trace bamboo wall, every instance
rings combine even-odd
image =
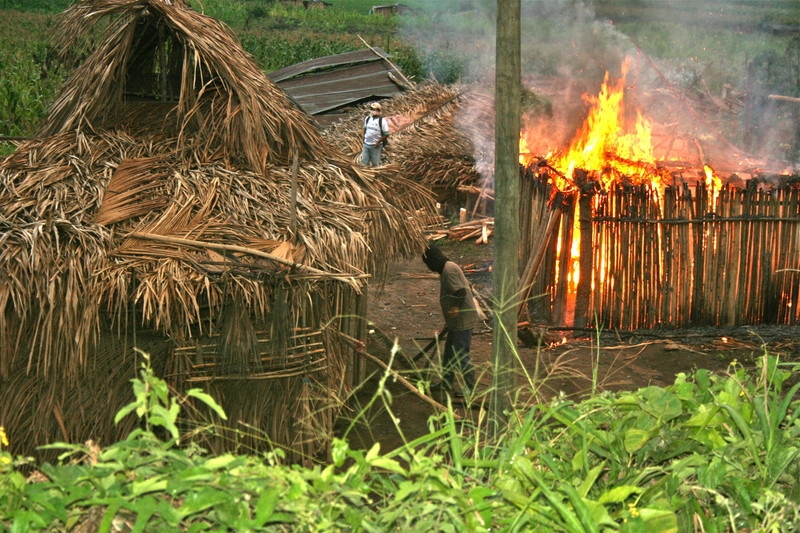
[[[549,201],[547,213],[534,221],[533,214],[543,212],[541,207],[553,193],[541,184],[546,177],[526,173],[523,179],[526,204],[521,221],[524,242],[522,272],[538,262],[535,279],[525,281],[529,319],[564,326],[581,326],[626,329],[698,326],[734,326],[750,324],[799,324],[800,312],[798,299],[800,275],[800,188],[794,180],[786,180],[776,187],[764,188],[761,180],[751,180],[744,189],[726,186],[715,193],[701,183],[692,186],[685,184],[656,191],[649,185],[613,185],[607,192],[584,186],[585,191],[561,195],[560,203]],[[580,249],[578,260],[558,251]],[[579,282],[572,284],[568,272],[580,270]],[[559,219],[556,229],[548,229],[553,216]]]

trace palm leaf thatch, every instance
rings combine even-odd
[[[273,442],[311,454],[320,434],[330,428],[331,411],[358,375],[351,365],[352,354],[331,330],[363,331],[363,320],[346,318],[363,311],[366,278],[382,275],[397,257],[416,255],[424,245],[423,229],[414,213],[433,213],[433,198],[425,187],[401,176],[397,168],[368,169],[357,166],[326,142],[306,117],[263,75],[224,26],[191,10],[183,0],[81,0],[65,12],[61,26],[67,47],[102,17],[110,18],[99,46],[69,78],[36,139],[22,145],[0,165],[0,318],[0,386],[39,387],[38,395],[14,395],[17,400],[0,406],[0,424],[23,433],[21,418],[53,417],[60,410],[80,409],[83,416],[58,420],[58,434],[30,430],[16,441],[32,446],[45,443],[45,438],[112,439],[105,424],[90,422],[95,415],[109,417],[129,399],[115,396],[116,383],[97,390],[108,395],[91,411],[87,394],[68,394],[64,391],[96,386],[97,375],[117,363],[126,369],[124,384],[139,369],[132,349],[143,338],[169,339],[170,350],[156,350],[167,359],[157,361],[176,387],[202,381],[226,398],[247,392],[261,400],[250,403],[237,419],[261,430]],[[287,425],[285,413],[304,414]]]
[[[192,11],[184,0],[81,0],[67,10],[61,20],[59,50],[72,50],[100,19],[109,20],[103,42],[71,76],[40,131],[41,137],[68,131],[107,130],[124,124],[131,130],[165,130],[176,136],[177,150],[187,149],[200,161],[223,158],[245,165],[255,171],[263,171],[267,164],[289,165],[295,150],[302,160],[324,160],[330,151],[305,114],[290,103],[284,93],[266,78],[252,59],[245,53],[232,33],[222,23]]]
[[[386,162],[397,164],[408,178],[416,181],[435,192],[440,201],[459,195],[459,189],[485,186],[483,176],[491,180],[493,172],[493,105],[491,98],[475,87],[441,85],[434,81],[419,85],[383,103],[383,114],[390,119],[392,132],[389,145],[385,152]],[[364,115],[368,112],[359,110],[332,126],[325,134],[330,142],[353,157],[360,153]]]

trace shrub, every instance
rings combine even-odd
[[[0,527],[15,530],[70,530],[91,525],[103,532],[126,525],[136,531],[213,530],[282,531],[525,531],[646,531],[650,533],[685,531],[789,531],[800,526],[800,460],[800,382],[789,387],[789,379],[797,380],[797,369],[765,353],[754,377],[735,362],[726,377],[699,371],[694,376],[680,375],[671,387],[649,387],[635,391],[595,395],[579,403],[562,398],[512,413],[508,427],[493,441],[480,425],[458,419],[452,408],[430,420],[430,433],[382,455],[377,444],[368,450],[351,449],[343,438],[333,441],[331,463],[307,467],[283,465],[280,451],[263,456],[210,456],[180,436],[177,423],[181,405],[191,400],[203,402],[224,416],[215,401],[197,389],[177,398],[151,371],[145,358],[140,378],[132,380],[136,400],[117,414],[116,420],[136,413],[143,425],[122,441],[102,449],[94,445],[55,444],[64,452],[58,465],[43,465],[27,482],[19,470],[36,466],[2,451],[10,436],[0,429]],[[390,404],[392,398],[385,390],[386,373],[373,400]]]

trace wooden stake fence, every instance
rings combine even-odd
[[[746,324],[799,324],[800,313],[800,186],[790,179],[773,188],[762,188],[759,180],[751,180],[745,189],[727,187],[711,192],[703,182],[696,185],[681,184],[658,191],[647,185],[613,185],[608,191],[586,192],[577,200],[555,206],[549,200],[553,191],[541,184],[548,177],[526,174],[525,178],[540,183],[523,186],[522,251],[523,290],[527,290],[521,318],[533,308],[531,295],[544,294],[550,311],[529,317],[534,324],[546,314],[554,326],[595,325],[595,317],[604,328],[624,329],[699,326],[736,326]],[[573,238],[581,239],[581,275],[577,288],[568,286],[567,276],[572,264]],[[575,206],[579,203],[583,212],[589,206],[591,214],[581,216],[580,234],[573,235]],[[552,229],[553,216],[562,215],[559,232]],[[582,256],[591,253],[591,262]]]

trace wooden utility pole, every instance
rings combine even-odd
[[[497,0],[496,72],[495,106],[496,114],[495,151],[495,239],[493,282],[494,288],[493,375],[493,385],[489,410],[495,435],[506,423],[515,379],[514,365],[516,358],[517,322],[519,275],[519,209],[520,179],[519,158],[521,65],[520,60],[520,0]]]

